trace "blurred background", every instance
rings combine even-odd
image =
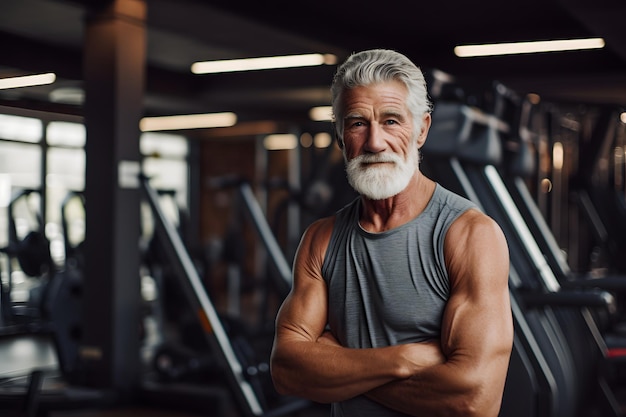
[[[423,151],[423,171],[443,185],[475,201],[503,226],[511,247],[512,268],[510,280],[517,336],[501,416],[624,416],[626,331],[622,304],[626,266],[626,3],[616,0],[527,0],[516,5],[497,1],[373,2],[322,1],[311,5],[285,1],[262,2],[207,0],[2,0],[0,8],[0,364],[0,409],[15,415],[99,415],[108,412],[221,415],[328,415],[327,406],[277,395],[271,385],[268,367],[275,313],[290,287],[291,262],[302,231],[313,220],[332,213],[356,197],[344,178],[343,158],[332,137],[329,87],[338,64],[357,50],[386,47],[404,53],[423,69],[435,107],[430,137]]]

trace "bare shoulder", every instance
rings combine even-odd
[[[509,257],[508,247],[505,236],[501,228],[494,219],[477,210],[472,209],[461,215],[450,227],[445,239],[445,251],[446,263],[452,280],[458,277],[484,277],[488,276],[505,283],[508,279]]]
[[[319,219],[309,225],[303,234],[297,252],[294,267],[295,267],[296,277],[302,272],[306,271],[311,276],[318,276],[321,272],[321,268],[323,264],[325,255],[330,239],[332,233],[335,220],[335,216],[331,216]]]
[[[475,244],[484,241],[489,242],[494,245],[506,245],[506,240],[502,230],[495,220],[476,209],[470,209],[457,218],[450,227],[446,239],[450,244],[459,245],[468,244],[472,242]]]
[[[326,248],[330,239],[334,225],[335,220],[335,216],[330,216],[319,219],[310,224],[303,233],[300,244],[301,247],[307,247],[308,250],[318,247]]]

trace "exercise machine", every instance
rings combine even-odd
[[[150,185],[148,178],[142,177],[141,182],[143,193],[153,213],[156,224],[155,231],[162,244],[168,260],[175,269],[181,286],[194,313],[222,377],[222,384],[226,382],[242,414],[248,416],[273,416],[284,415],[311,405],[308,401],[275,395],[270,392],[274,387],[268,383],[269,370],[259,361],[242,351],[235,341],[234,335],[229,334],[225,325],[208,295],[199,275],[179,235],[158,204],[158,195]],[[286,271],[283,271],[282,280],[286,279]]]
[[[569,291],[562,288],[501,178],[496,166],[502,162],[503,146],[501,135],[507,133],[510,127],[501,119],[464,103],[437,101],[435,108],[430,135],[423,149],[423,169],[429,176],[448,188],[472,200],[499,223],[508,239],[511,257],[510,287],[515,326],[515,342],[501,415],[564,416],[577,416],[595,406],[610,415],[620,415],[616,393],[611,390],[619,384],[610,380],[613,376],[603,373],[609,361],[607,347],[590,310],[604,310],[613,308],[613,298],[604,291]],[[533,383],[519,384],[520,380]]]

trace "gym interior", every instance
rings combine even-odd
[[[357,196],[344,179],[343,155],[333,140],[329,88],[336,65],[354,51],[377,46],[400,50],[422,66],[434,105],[432,128],[422,151],[421,170],[432,179],[475,202],[501,225],[509,244],[511,265],[509,280],[515,335],[500,417],[626,417],[626,54],[625,5],[618,1],[586,3],[578,0],[524,1],[517,11],[494,0],[474,4],[455,0],[422,4],[399,0],[389,18],[342,1],[325,1],[309,7],[285,1],[270,2],[173,0],[2,0],[0,10],[0,415],[25,417],[176,416],[327,416],[328,405],[278,395],[271,384],[268,364],[277,309],[290,288],[292,259],[303,229],[314,220],[333,213]],[[603,38],[600,49],[497,57],[462,58],[453,54],[454,45],[554,39]],[[306,55],[319,61],[300,67],[224,73],[203,69],[201,63],[257,57]]]

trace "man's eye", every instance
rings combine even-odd
[[[397,124],[397,121],[392,119],[388,120],[385,123],[389,125]]]

